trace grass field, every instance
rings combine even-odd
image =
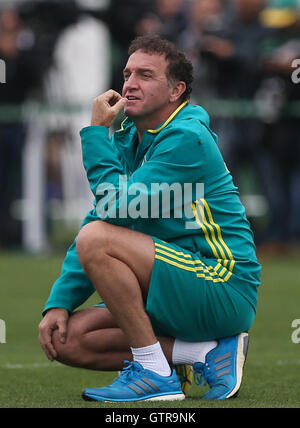
[[[300,344],[294,344],[291,339],[293,330],[291,324],[294,319],[300,319],[300,276],[299,253],[282,259],[262,260],[263,267],[262,282],[257,317],[251,332],[250,346],[243,384],[238,399],[219,402],[206,402],[201,400],[204,390],[196,386],[192,387],[186,399],[181,403],[172,402],[119,405],[92,403],[84,402],[81,398],[81,390],[87,387],[107,385],[115,377],[115,373],[99,373],[65,367],[56,362],[51,364],[42,353],[37,340],[37,327],[41,317],[41,309],[48,295],[50,286],[59,274],[62,256],[33,257],[20,254],[8,254],[0,253],[0,319],[4,320],[6,325],[6,343],[0,344],[0,408],[95,408],[99,407],[114,408],[120,407],[125,408],[194,408],[215,407],[237,408],[260,407],[283,408],[300,407]],[[89,303],[98,301],[95,296]]]

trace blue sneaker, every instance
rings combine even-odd
[[[180,383],[174,369],[172,373],[169,377],[164,377],[157,374],[152,371],[144,369],[139,363],[133,362],[125,361],[126,366],[120,374],[113,382],[110,386],[101,388],[89,388],[84,390],[82,395],[85,400],[99,401],[104,402],[121,402],[144,401],[177,400],[183,400],[185,397],[181,389]]]
[[[239,335],[222,339],[219,341],[218,346],[209,352],[206,357],[205,363],[195,363],[193,367],[195,375],[195,383],[201,385],[203,378],[210,387],[210,389],[203,397],[203,399],[220,400],[236,397],[240,388],[242,380],[243,370],[247,354],[249,338],[248,333],[241,333]]]

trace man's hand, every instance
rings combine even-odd
[[[60,340],[63,345],[66,341],[67,335],[67,325],[69,317],[68,312],[64,309],[59,308],[55,308],[49,310],[44,317],[39,326],[39,341],[48,359],[51,361],[55,360],[57,356],[57,353],[53,345],[52,340],[52,336],[54,331],[58,329]]]
[[[91,125],[94,126],[101,126],[110,127],[113,122],[115,118],[125,105],[125,99],[121,97],[119,93],[113,90],[109,90],[95,99],[93,105],[93,109]]]

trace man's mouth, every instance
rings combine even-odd
[[[136,101],[140,99],[134,96],[126,96],[126,99],[129,101]]]

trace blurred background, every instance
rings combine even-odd
[[[136,35],[157,33],[172,41],[188,55],[194,65],[195,77],[191,102],[205,107],[212,118],[211,128],[219,135],[219,146],[238,187],[254,231],[259,254],[269,256],[287,254],[300,248],[300,78],[300,59],[300,30],[300,1],[296,0],[30,0],[10,1],[0,0],[0,57],[2,70],[0,88],[0,252],[20,251],[41,254],[63,250],[70,244],[93,200],[82,164],[79,134],[80,129],[89,124],[93,97],[111,88],[121,92],[122,82],[122,70],[126,61],[128,44]]]
[[[52,285],[59,275],[63,258],[93,200],[82,164],[79,130],[90,123],[92,100],[99,94],[111,88],[121,92],[123,71],[130,41],[137,35],[157,33],[172,41],[188,55],[196,70],[191,102],[202,105],[211,115],[211,127],[219,136],[219,146],[237,184],[255,235],[259,258],[263,267],[257,316],[253,329],[244,385],[241,398],[227,403],[227,407],[299,407],[300,387],[299,371],[300,361],[299,311],[300,289],[299,261],[300,247],[300,0],[8,0],[0,0],[0,375],[0,407],[86,407],[78,392],[88,386],[96,386],[94,372],[82,371],[47,362],[38,342],[37,327],[41,318],[41,312]],[[189,407],[206,407],[199,400],[200,393],[195,386],[185,404]],[[113,380],[114,373],[108,373],[97,378],[102,386]],[[97,303],[99,299],[95,293],[83,306]]]

